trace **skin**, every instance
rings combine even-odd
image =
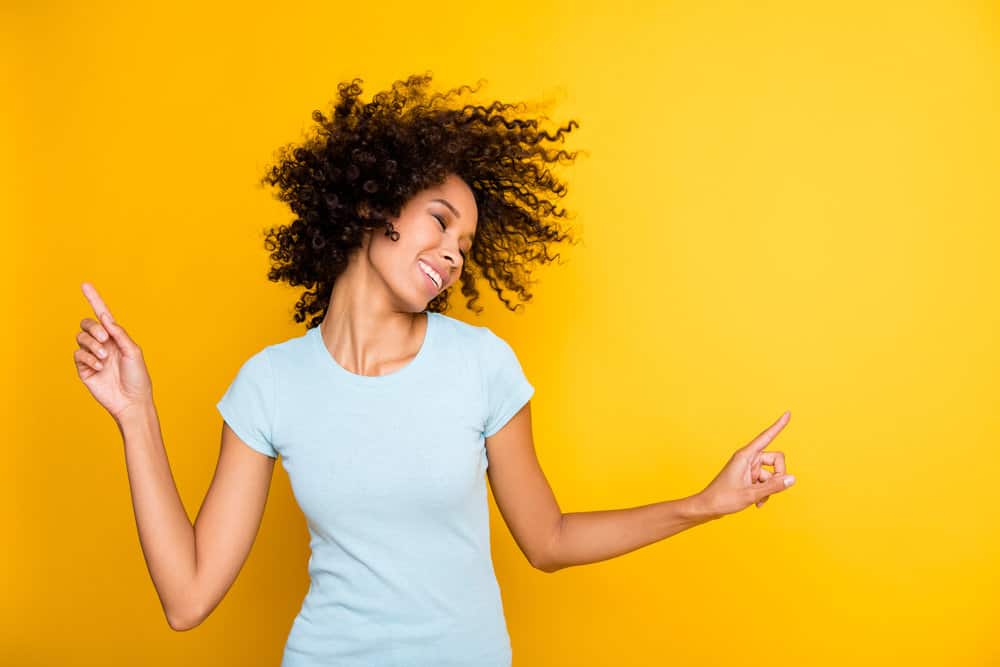
[[[139,346],[113,316],[91,283],[81,287],[97,318],[83,318],[73,358],[81,381],[115,420],[122,435],[132,501],[143,554],[170,628],[180,631],[196,627],[214,610],[230,588],[250,552],[264,512],[275,460],[248,447],[223,420],[219,459],[212,480],[193,526],[188,518],[170,471],[153,397],[152,384]],[[488,477],[496,504],[522,553],[535,568],[547,572],[613,558],[692,527],[740,511],[754,503],[758,508],[773,494],[785,490],[785,454],[764,449],[788,423],[788,412],[737,451],[714,479],[699,494],[627,509],[563,513],[541,468],[534,448],[530,400],[501,430],[484,441],[489,459]],[[418,258],[428,258],[447,269],[442,290],[458,281],[464,258],[475,236],[478,212],[472,191],[461,178],[451,175],[441,184],[417,194],[403,208],[393,224],[400,237],[395,243],[380,230],[369,232],[332,290],[329,308],[320,326],[326,349],[344,369],[362,375],[385,375],[409,364],[421,346],[428,325],[424,310],[435,294],[417,264]],[[456,211],[431,200],[436,198],[447,200]]]
[[[455,283],[464,267],[463,251],[467,255],[476,231],[478,212],[473,192],[462,179],[451,173],[442,185],[423,190],[405,204],[393,224],[400,237],[394,242],[380,230],[366,232],[363,243],[334,284],[327,312],[320,326],[327,348],[342,367],[359,375],[384,375],[405,366],[416,354],[421,346],[427,326],[427,317],[423,312],[434,295],[429,289],[429,281],[418,265],[418,258],[427,258],[444,270],[442,291]],[[443,199],[451,204],[457,214],[444,204],[434,199]]]

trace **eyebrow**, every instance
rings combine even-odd
[[[460,213],[445,199],[436,198],[431,200],[433,202],[439,202],[443,204],[448,207],[457,218],[461,218]]]
[[[432,202],[438,202],[443,204],[460,220],[461,216],[457,209],[449,202],[447,200],[439,198],[435,198],[430,200]],[[474,235],[470,234],[467,234],[462,238],[466,238],[471,241]]]

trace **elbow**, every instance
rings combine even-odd
[[[550,562],[543,562],[541,563],[532,563],[532,566],[536,569],[546,573],[553,573],[562,568]]]
[[[169,627],[176,632],[182,632],[190,630],[200,625],[210,614],[215,606],[208,606],[207,601],[194,584],[184,588],[181,594],[172,597],[169,604],[164,602],[161,595],[162,607]]]
[[[172,630],[178,632],[183,632],[192,629],[199,624],[196,622],[192,622],[189,618],[167,615],[167,623]]]
[[[559,539],[562,527],[562,516],[561,514],[553,529],[543,556],[531,561],[532,566],[536,569],[546,573],[553,573],[563,568],[559,563],[557,555],[558,551]]]
[[[202,614],[198,613],[170,611],[166,613],[167,622],[171,629],[178,632],[182,632],[190,630],[201,624],[206,617]]]
[[[563,567],[557,563],[557,559],[553,557],[553,553],[551,550],[543,555],[536,555],[535,558],[528,558],[529,562],[534,569],[547,573],[554,573]]]

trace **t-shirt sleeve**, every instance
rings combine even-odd
[[[275,407],[275,386],[271,361],[265,348],[247,360],[240,368],[235,378],[216,405],[217,409],[233,431],[248,445],[253,449],[272,458],[277,458],[278,454],[273,445],[273,419]]]
[[[516,354],[509,344],[490,330],[485,328],[481,356],[486,409],[483,433],[484,437],[490,437],[500,430],[528,401],[534,393],[534,389],[525,376]]]

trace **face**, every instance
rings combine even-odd
[[[397,242],[385,235],[381,228],[368,233],[364,249],[371,267],[377,272],[388,287],[397,308],[406,312],[422,312],[434,297],[458,281],[476,232],[478,212],[474,196],[468,185],[457,175],[451,173],[442,184],[427,189],[415,195],[403,207],[398,218],[392,219],[393,226],[399,235]]]

